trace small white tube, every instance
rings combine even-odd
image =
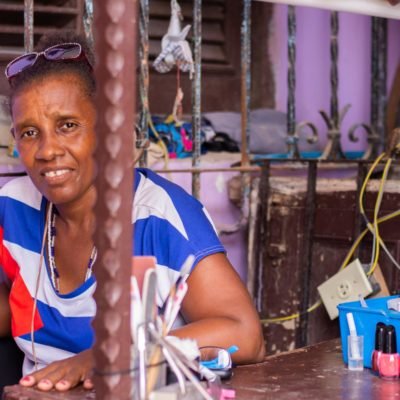
[[[350,359],[350,354],[353,359],[359,360],[362,359],[362,354],[360,354],[360,351],[358,345],[358,340],[356,327],[353,314],[351,313],[347,313],[346,316],[348,324],[350,334],[348,338],[349,342],[349,349],[350,349],[349,353],[349,357]]]
[[[348,324],[349,330],[351,336],[357,336],[357,333],[354,318],[352,313],[347,313],[346,316]]]

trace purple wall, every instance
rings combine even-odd
[[[329,12],[310,8],[297,7],[297,102],[297,121],[309,120],[315,123],[323,134],[323,145],[326,140],[326,128],[318,110],[322,109],[329,111],[330,88],[329,83],[329,43],[330,25]],[[370,17],[346,13],[340,13],[339,58],[340,106],[351,102],[352,106],[343,124],[343,131],[347,133],[349,126],[357,122],[369,122],[370,100]],[[287,6],[276,5],[273,24],[271,28],[270,48],[276,83],[276,108],[286,112],[287,77]],[[206,206],[216,225],[225,224],[235,224],[239,217],[239,211],[229,202],[226,183],[234,173],[207,173],[201,175],[201,200]],[[246,232],[242,231],[235,234],[221,238],[228,252],[228,256],[242,278],[246,280],[247,268]],[[395,70],[400,60],[400,21],[389,21],[388,82],[389,88],[393,80]],[[164,175],[191,192],[191,175],[181,173]],[[233,160],[202,160],[202,167],[228,167]],[[169,168],[191,168],[191,159],[184,160],[170,160]],[[349,150],[362,149],[365,139],[355,144],[348,142],[347,135],[343,139],[344,149]]]
[[[329,47],[330,25],[330,11],[304,7],[296,7],[297,24],[296,97],[297,121],[309,120],[316,124],[321,134],[321,147],[326,143],[326,126],[318,112],[321,108],[329,112],[330,87],[329,78],[330,64]],[[370,45],[371,17],[341,12],[339,16],[339,100],[340,108],[349,103],[351,107],[343,122],[342,129],[342,143],[345,150],[362,150],[365,145],[365,137],[356,143],[350,142],[347,137],[348,128],[355,123],[364,122],[369,122],[370,102]],[[287,80],[287,5],[275,5],[275,9],[270,41],[271,57],[274,68],[276,88],[276,109],[286,112]],[[390,89],[396,69],[400,62],[400,20],[389,20],[388,29],[388,90]]]
[[[230,178],[238,174],[234,172],[201,173],[201,185],[200,200],[207,209],[216,227],[236,225],[240,217],[239,209],[230,202],[228,192],[228,182]],[[233,234],[219,236],[226,249],[228,258],[239,274],[243,281],[246,281],[247,273],[247,234],[245,228]],[[203,156],[201,165],[205,168],[228,168],[234,162],[238,160],[237,154],[234,159],[223,157],[219,157],[216,152],[214,157]],[[185,189],[189,193],[191,193],[191,173],[169,173],[171,174],[159,173],[164,177],[176,183]],[[180,169],[191,168],[191,159],[171,159],[169,162],[169,168],[174,169]],[[153,169],[162,168],[162,163],[151,166]]]

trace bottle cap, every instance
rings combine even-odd
[[[383,322],[379,322],[376,324],[375,341],[375,350],[377,351],[381,351],[383,352],[385,348],[386,336],[386,326]]]
[[[385,349],[384,353],[391,354],[397,353],[396,334],[395,327],[392,325],[387,325],[386,330],[386,338]]]

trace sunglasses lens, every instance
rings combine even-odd
[[[50,48],[45,51],[45,57],[49,60],[61,60],[74,59],[78,58],[81,54],[81,46],[78,44],[62,44],[60,45],[54,46]]]
[[[20,57],[11,62],[6,68],[6,75],[8,79],[9,79],[17,75],[24,70],[34,65],[38,57],[42,56],[46,59],[50,61],[75,60],[83,56],[87,62],[90,67],[92,67],[89,61],[85,56],[79,43],[65,43],[50,47],[44,51],[38,53],[36,52],[27,54]]]
[[[7,77],[10,78],[18,74],[27,68],[33,65],[35,62],[37,58],[37,54],[35,53],[30,53],[32,54],[27,54],[15,60],[8,65],[6,72]]]

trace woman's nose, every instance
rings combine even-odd
[[[42,132],[37,150],[35,155],[37,159],[47,160],[51,160],[55,158],[64,154],[64,149],[59,137],[56,133],[50,132]]]

